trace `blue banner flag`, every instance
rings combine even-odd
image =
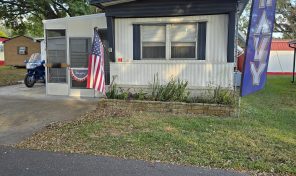
[[[276,0],[253,0],[252,4],[248,34],[247,39],[245,58],[244,65],[242,80],[241,89],[241,96],[245,96],[260,90],[264,88],[266,81],[268,64],[272,39],[272,35],[274,24],[275,18]]]

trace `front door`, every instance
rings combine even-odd
[[[87,72],[89,56],[91,52],[92,40],[92,38],[82,37],[78,37],[80,38],[75,37],[71,38],[70,36],[69,41],[69,49],[70,67],[69,72],[70,72],[69,76],[70,84],[69,83],[70,89],[70,96],[93,97],[97,96],[98,94],[92,89],[87,89],[87,78],[86,80],[84,76],[85,76]],[[105,68],[104,66],[105,71],[105,75],[106,85],[109,85],[110,81],[110,63],[109,56],[107,48],[108,44],[106,37],[107,37],[107,31],[105,30],[99,30],[99,34],[104,46]]]
[[[76,38],[78,37],[71,38],[70,36],[69,41],[69,48],[70,64],[69,73],[70,71],[69,77],[70,75],[70,96],[90,97],[94,97],[94,90],[92,89],[87,89],[87,79],[88,63],[89,57],[91,50],[91,46],[92,38],[82,37]]]

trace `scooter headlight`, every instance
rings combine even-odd
[[[27,63],[26,65],[26,69],[33,69],[37,67],[37,64],[35,63]]]

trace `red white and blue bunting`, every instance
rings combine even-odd
[[[70,68],[70,72],[72,79],[78,82],[82,82],[86,81],[88,74],[88,68]]]

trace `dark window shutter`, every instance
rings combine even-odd
[[[199,22],[198,25],[198,45],[197,50],[198,56],[198,60],[205,60],[206,58],[206,43],[207,27],[207,22]]]
[[[133,27],[133,60],[140,60],[141,58],[141,38],[140,25],[138,24],[134,24]]]

